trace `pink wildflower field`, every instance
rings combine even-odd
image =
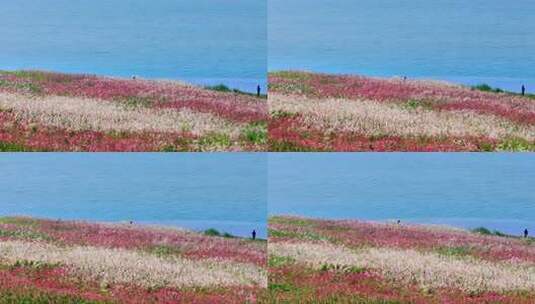
[[[360,76],[323,74],[293,71],[283,71],[269,73],[269,142],[271,151],[483,151],[535,151],[535,95],[522,95],[506,92],[488,92],[450,83],[427,80],[411,80],[399,78],[384,79]]]
[[[266,253],[266,241],[210,236],[186,230],[129,224],[112,224],[49,220],[20,217],[0,218],[0,303],[227,303],[257,303],[264,295],[267,284]]]
[[[223,92],[199,87],[175,81],[156,81],[137,79],[125,79],[35,71],[0,72],[0,150],[13,151],[243,151],[264,151],[267,139],[267,104],[264,98],[240,92]]]
[[[535,241],[530,238],[525,239],[511,236],[490,235],[449,227],[391,223],[383,223],[348,220],[324,220],[282,216],[276,216],[269,219],[268,263],[269,267],[269,290],[272,303],[286,303],[294,301],[303,303],[532,303],[535,296]]]

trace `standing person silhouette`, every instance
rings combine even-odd
[[[521,87],[521,93],[523,97],[525,94],[525,87],[523,84]]]
[[[254,229],[252,232],[252,239],[255,240],[256,238],[256,232]]]
[[[528,232],[527,227],[524,231],[524,238],[527,238],[528,236]]]
[[[260,97],[261,88],[260,85],[257,85],[257,97]]]

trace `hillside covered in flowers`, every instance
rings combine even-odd
[[[438,81],[397,78],[385,79],[360,76],[319,74],[307,72],[283,71],[269,73],[269,140],[272,151],[487,151],[535,151],[535,95],[521,95],[481,86],[472,88]]]
[[[238,151],[247,150],[260,151],[265,150],[267,135],[267,104],[265,98],[236,91],[220,86],[218,90],[203,88],[174,81],[156,81],[137,79],[124,79],[34,71],[0,72],[0,151]]]
[[[523,238],[508,236],[482,229],[471,231],[447,227],[404,224],[400,223],[379,223],[348,220],[321,220],[295,217],[275,216],[269,220],[269,290],[274,303],[387,303],[532,303],[535,296],[535,241],[531,238]]]
[[[251,240],[229,237],[211,236],[185,230],[129,224],[111,224],[48,220],[19,217],[0,218],[0,303],[254,303],[264,294],[267,283],[266,256],[266,240]]]

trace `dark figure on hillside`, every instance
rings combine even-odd
[[[526,228],[524,231],[524,238],[527,238],[528,236],[528,231]]]
[[[526,86],[522,85],[521,89],[521,93],[524,97],[525,93],[525,87]]]
[[[260,97],[261,88],[260,85],[257,85],[257,97]]]
[[[133,221],[129,221],[129,224],[132,225],[133,223]]]
[[[399,220],[397,220],[397,224],[400,224],[401,221]]]
[[[252,239],[255,240],[256,238],[256,232],[254,229],[252,232]]]

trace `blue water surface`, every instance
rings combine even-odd
[[[465,228],[473,228],[482,226],[512,234],[520,234],[525,227],[535,233],[535,154],[509,153],[324,153],[283,154],[269,154],[268,167],[268,210],[271,215],[284,214],[323,218],[373,220],[382,221],[399,220],[418,223],[450,225]]]
[[[265,85],[267,46],[266,11],[266,1],[236,0],[127,0],[83,0],[79,1],[65,0],[42,1],[26,0],[2,1],[0,12],[0,69],[8,70],[21,69],[39,69],[77,73],[87,73],[126,77],[164,78],[179,79],[201,84],[212,84],[223,83],[243,90],[254,91],[257,84]]]
[[[143,153],[1,153],[0,158],[0,216],[22,215],[49,218],[118,222],[131,220],[137,223],[178,226],[199,230],[213,228],[246,237],[255,228],[261,237],[266,237],[267,195],[267,155],[259,153],[177,153],[173,154]]]
[[[332,0],[269,0],[268,5],[268,70],[299,69],[335,73],[345,73],[378,76],[406,76],[416,78],[426,78],[441,79],[468,84],[485,83],[517,92],[524,83],[530,92],[535,92],[535,2],[530,0],[505,1],[501,0]]]

